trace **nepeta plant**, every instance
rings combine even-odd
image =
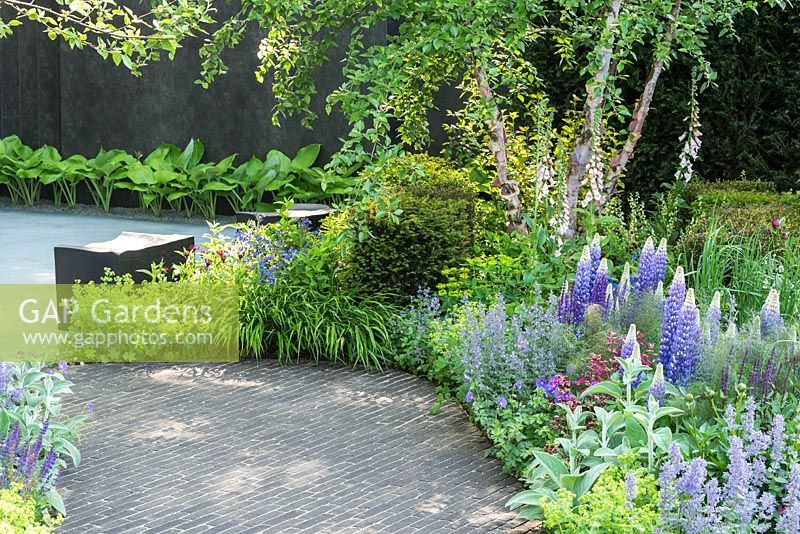
[[[500,295],[495,304],[487,307],[480,304],[469,303],[464,306],[462,318],[458,322],[459,340],[455,350],[464,372],[467,389],[475,395],[491,396],[501,403],[500,397],[519,396],[535,389],[534,377],[551,374],[565,355],[567,346],[574,335],[569,327],[558,321],[558,302],[553,296],[543,304],[521,304],[510,313]]]
[[[788,440],[783,415],[777,414],[773,417],[770,431],[764,431],[756,424],[756,402],[750,397],[741,412],[733,405],[729,405],[724,416],[727,448],[721,451],[728,459],[727,467],[721,478],[710,477],[706,460],[700,457],[685,461],[676,441],[671,444],[668,458],[662,465],[660,474],[662,522],[669,530],[690,533],[766,532],[795,533],[798,522],[797,502],[800,486],[798,476],[797,453]],[[784,502],[784,509],[780,511],[779,502]]]

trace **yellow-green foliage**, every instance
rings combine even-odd
[[[352,265],[357,282],[369,291],[413,296],[420,287],[435,287],[442,279],[443,270],[457,265],[472,253],[475,229],[475,189],[467,172],[455,169],[442,159],[427,156],[415,155],[400,157],[385,167],[380,178],[385,190],[398,199],[401,213],[398,223],[366,213],[366,223],[371,235],[368,239],[354,243],[352,250]]]
[[[658,501],[659,497],[655,477],[640,470],[636,475],[636,492],[634,500],[629,504],[625,481],[626,472],[620,466],[611,466],[602,474],[589,492],[579,499],[578,505],[574,506],[574,494],[564,488],[557,490],[557,500],[544,500],[542,507],[544,515],[543,525],[547,531],[560,534],[594,534],[651,533],[657,528],[659,520]]]
[[[45,534],[53,532],[55,527],[62,522],[61,516],[55,519],[48,518],[44,521],[37,521],[36,516],[36,504],[33,498],[28,496],[23,496],[18,485],[0,490],[0,534]]]

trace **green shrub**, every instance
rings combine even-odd
[[[36,519],[36,502],[32,496],[24,496],[19,485],[0,489],[0,531],[4,534],[45,534],[53,532],[55,528],[63,519],[59,516],[55,518],[46,517],[40,521]]]
[[[774,183],[760,180],[751,180],[743,178],[738,180],[712,182],[700,180],[694,180],[687,184],[684,194],[684,199],[689,203],[693,203],[701,197],[707,195],[712,195],[716,193],[739,193],[743,192],[764,193],[775,193],[776,187]]]
[[[403,296],[413,295],[422,287],[434,287],[443,280],[442,270],[455,266],[472,253],[474,239],[475,191],[467,173],[453,168],[442,159],[425,156],[405,156],[395,160],[381,177],[384,190],[397,199],[403,212],[395,223],[368,210],[364,221],[372,236],[354,244],[352,251],[353,276],[357,284],[369,291],[390,293]]]
[[[800,226],[800,196],[793,194],[779,194],[764,192],[730,191],[717,191],[703,194],[692,205],[693,218],[682,238],[680,249],[689,258],[698,257],[703,248],[709,226],[717,224],[724,224],[725,228],[717,238],[721,245],[730,242],[738,236],[751,236],[760,241],[766,251],[782,248],[787,235],[792,236]],[[773,227],[772,220],[781,221],[778,228]]]
[[[544,516],[543,524],[548,532],[569,534],[582,533],[602,534],[631,533],[650,533],[655,531],[659,523],[659,497],[655,477],[640,470],[627,472],[619,466],[612,466],[604,471],[590,491],[579,499],[579,506],[574,506],[574,494],[565,488],[558,489],[556,499],[545,501],[542,505]],[[629,473],[635,477],[633,500],[628,494],[625,478]]]

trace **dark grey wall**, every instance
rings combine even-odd
[[[313,142],[322,143],[324,159],[339,148],[339,140],[347,131],[346,122],[336,111],[330,116],[324,112],[324,96],[341,82],[341,51],[319,70],[317,78],[319,94],[312,104],[319,117],[311,131],[302,127],[298,118],[285,119],[281,128],[271,126],[270,119],[275,100],[267,85],[257,83],[253,74],[257,64],[256,54],[259,38],[257,30],[250,31],[241,46],[225,55],[230,73],[219,78],[207,91],[194,83],[200,71],[200,60],[197,55],[198,42],[191,42],[178,52],[174,61],[163,60],[145,67],[142,77],[135,77],[89,50],[77,51],[49,40],[36,25],[26,22],[11,39],[0,40],[0,135],[18,134],[28,145],[37,146],[46,143],[57,147],[65,154],[80,153],[91,156],[101,147],[147,152],[163,141],[183,146],[192,137],[203,139],[207,159],[218,159],[232,153],[263,156],[269,149],[276,148],[291,154],[300,147]],[[366,43],[385,41],[386,26],[372,29]],[[233,7],[220,1],[218,18]]]

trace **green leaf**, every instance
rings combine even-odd
[[[533,454],[547,474],[554,482],[558,482],[564,474],[568,473],[568,469],[562,461],[554,455],[541,451],[534,451]]]
[[[573,491],[578,499],[579,498],[588,492],[592,488],[598,477],[612,464],[606,463],[601,463],[591,468],[587,471],[583,473],[581,478],[577,482],[575,486],[575,490]]]
[[[620,399],[622,396],[622,389],[616,384],[610,381],[606,381],[591,386],[584,391],[581,395],[581,399],[591,395],[600,394],[608,395],[616,399]]]
[[[291,163],[291,169],[298,170],[309,169],[315,162],[320,152],[321,148],[321,144],[313,144],[300,148]]]
[[[50,487],[45,495],[46,502],[61,515],[64,516],[66,515],[66,509],[63,500],[58,492],[55,487]]]
[[[642,445],[647,442],[647,433],[640,423],[632,417],[628,417],[625,421],[625,434],[629,441],[632,447],[637,447]]]

